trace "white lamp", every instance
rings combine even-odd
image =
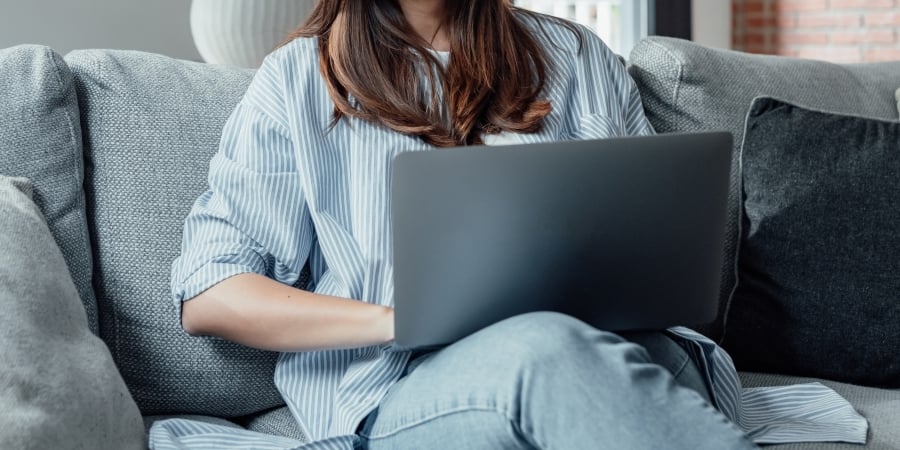
[[[193,0],[190,16],[191,30],[195,44],[200,54],[206,62],[250,68],[258,68],[264,57],[310,14],[317,0]]]

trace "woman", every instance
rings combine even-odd
[[[276,383],[313,448],[486,448],[685,448],[743,449],[755,446],[709,402],[706,383],[681,347],[663,333],[630,336],[642,346],[560,314],[528,314],[503,321],[439,351],[415,355],[387,350],[393,327],[389,191],[392,158],[400,152],[452,146],[597,138],[652,133],[635,88],[617,58],[593,34],[571,24],[514,9],[508,0],[323,0],[289,42],[269,56],[225,127],[220,148],[210,167],[210,190],[200,197],[186,221],[182,254],[173,266],[173,289],[185,329],[191,334],[217,336],[253,347],[284,352],[276,371]],[[182,421],[156,423],[151,436],[152,447],[288,448],[299,444],[291,440]],[[291,287],[307,263],[313,276],[305,291]]]

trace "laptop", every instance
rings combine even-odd
[[[662,329],[676,325],[708,323],[717,313],[731,163],[732,136],[726,131],[490,147],[466,147],[400,154],[395,158],[392,181],[392,227],[394,250],[395,348],[405,349],[440,346],[451,343],[509,317],[535,311],[553,311],[571,315],[599,329],[613,331]]]

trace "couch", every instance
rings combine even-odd
[[[170,59],[160,55],[130,51],[78,50],[63,57],[43,46],[18,46],[0,52],[0,174],[30,181],[30,192],[62,257],[58,265],[39,263],[39,271],[65,277],[68,296],[79,299],[84,311],[78,322],[100,339],[114,364],[115,379],[127,386],[120,412],[91,409],[84,414],[122,420],[142,416],[144,427],[163,417],[184,417],[302,439],[272,381],[277,354],[249,349],[217,339],[189,337],[181,330],[169,291],[170,262],[178,255],[183,221],[196,197],[205,190],[208,163],[216,149],[222,126],[253,76],[251,71]],[[729,213],[738,217],[741,208],[740,153],[747,109],[755,96],[770,95],[818,108],[895,121],[898,115],[893,94],[900,85],[900,63],[847,66],[710,49],[686,41],[654,37],[643,40],[630,55],[629,71],[640,88],[649,119],[660,132],[724,129],[735,134],[735,163]],[[819,379],[846,397],[870,422],[868,449],[900,449],[900,390],[866,387]],[[33,276],[34,262],[26,267],[7,238],[0,235],[0,261],[10,274],[0,277],[0,292]],[[721,340],[736,273],[728,264],[724,267],[721,318],[698,328],[714,339]],[[748,386],[780,385],[810,381],[808,377],[742,371],[742,381]],[[77,397],[77,386],[37,386],[66,402]],[[832,443],[774,446],[779,449],[847,449],[861,446]],[[733,253],[740,240],[738,219],[731,221],[725,247]],[[24,295],[0,296],[0,302],[33,302]],[[65,295],[41,291],[51,306]],[[116,438],[131,439],[130,446],[144,434],[133,432]],[[132,431],[141,420],[124,420]],[[7,395],[13,387],[0,385],[0,395]],[[47,405],[44,417],[60,413]]]

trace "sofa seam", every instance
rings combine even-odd
[[[652,39],[649,39],[645,41],[651,45],[652,45],[663,52],[678,63],[677,82],[672,94],[673,104],[678,104],[681,86],[684,80],[684,70],[685,62],[679,58],[665,46],[664,46]]]
[[[97,303],[98,323],[98,328],[104,337],[100,337],[110,346],[114,358],[118,360],[121,356],[122,352],[120,335],[119,330],[119,323],[120,319],[115,305],[110,306],[111,314],[110,326],[108,332],[103,332],[103,326],[101,326],[101,307],[98,299]],[[103,63],[101,59],[94,56],[91,61],[89,72],[92,69],[94,74],[100,74],[104,73]],[[88,146],[84,145],[83,151],[85,154],[85,166],[87,162],[86,154]],[[112,338],[112,345],[107,341],[107,337],[111,334]],[[87,111],[80,111],[81,114]],[[92,284],[94,279],[92,274]],[[86,86],[84,91],[87,92]],[[85,197],[87,193],[85,189]]]
[[[93,303],[95,324],[89,323],[89,327],[94,328],[99,338],[100,332],[100,315],[99,306],[93,286],[93,249],[87,228],[88,224],[86,212],[86,195],[84,187],[85,177],[83,142],[79,142],[75,130],[75,123],[68,108],[63,108],[67,123],[70,142],[72,146],[71,151],[76,160],[81,159],[80,170],[74,169],[75,179],[80,191],[78,203],[80,207],[77,214],[81,225],[81,239],[87,248],[87,264],[89,264],[88,273],[89,277],[88,284],[89,294],[94,294]],[[52,65],[55,79],[61,93],[65,93],[66,89],[61,76],[61,69],[58,62],[54,57],[52,49],[45,47],[45,56]],[[71,87],[76,109],[80,112],[80,106],[78,102],[77,90],[74,84],[74,73]],[[80,147],[81,152],[77,151]],[[80,116],[79,123],[80,128]]]
[[[722,314],[722,330],[718,344],[724,343],[728,332],[728,323],[732,304],[737,290],[740,283],[740,276],[739,263],[743,237],[744,201],[743,157],[744,149],[747,138],[747,125],[752,111],[748,110],[747,114],[745,115],[741,141],[737,156],[737,197],[738,204],[734,213],[737,217],[736,224],[736,232],[733,256],[733,264],[732,271],[734,279],[731,289],[724,306],[725,308]],[[751,102],[751,106],[761,97],[757,96]]]

